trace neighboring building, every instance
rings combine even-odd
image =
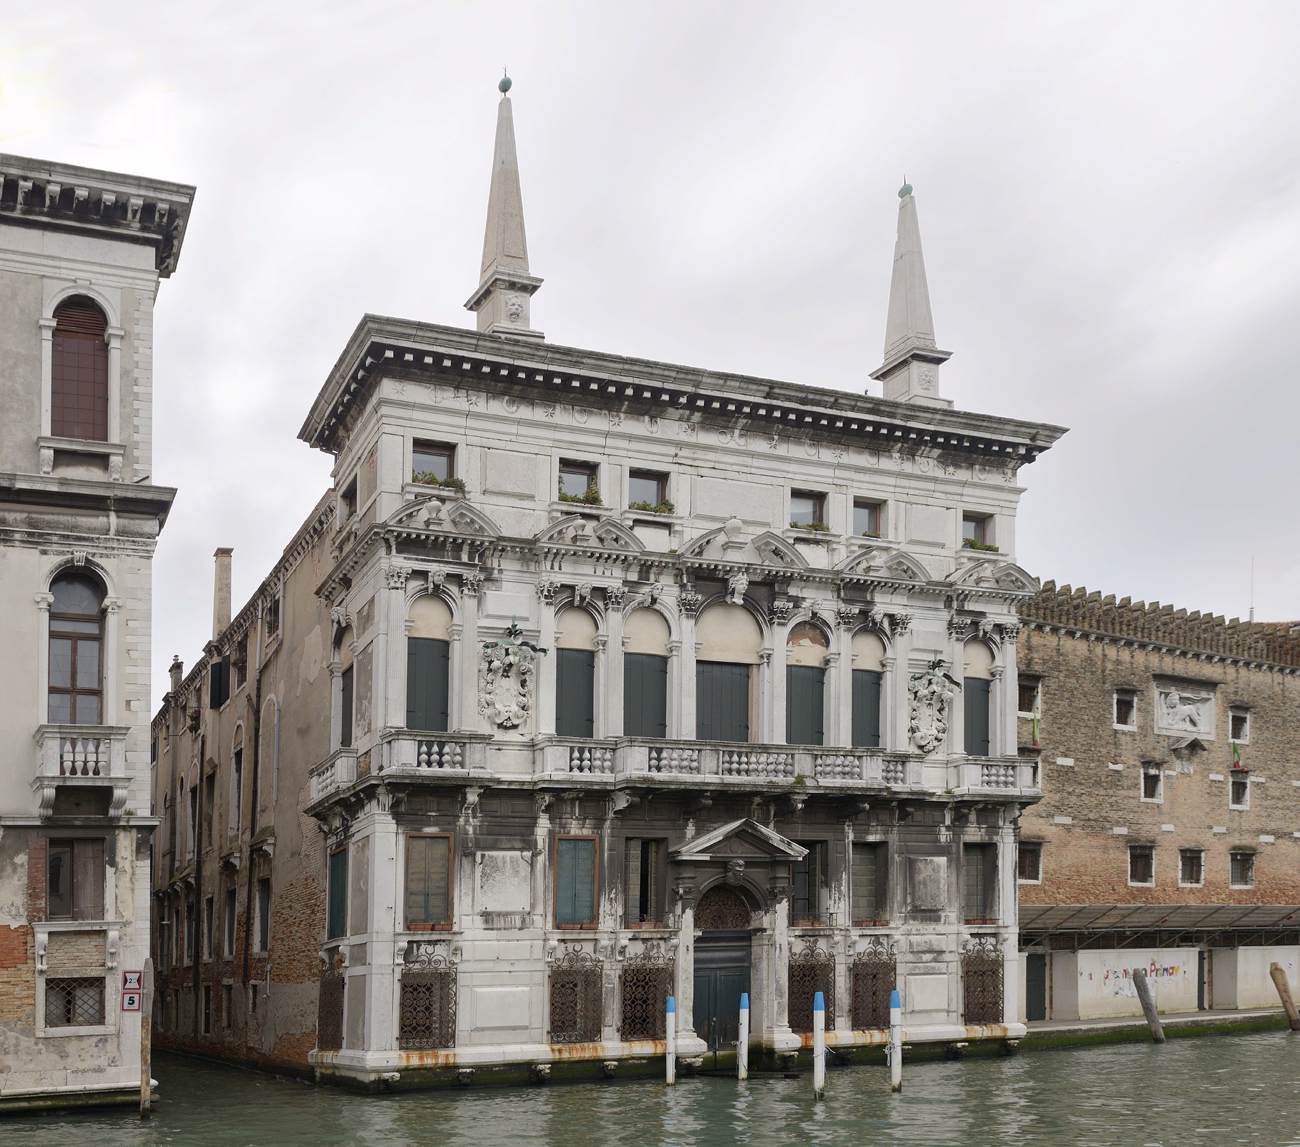
[[[153,308],[160,280],[175,271],[193,193],[192,187],[0,154],[0,580],[6,605],[0,631],[0,936],[0,1109],[110,1102],[138,1097],[140,1070],[138,998],[123,993],[124,972],[142,972],[148,951],[150,792],[147,716],[150,704],[151,560],[175,491],[152,483]]]
[[[1294,991],[1300,990],[1300,631],[1293,626],[1253,624],[1049,584],[1021,606],[1019,704],[1021,753],[1040,760],[1044,798],[1021,819],[1019,883],[1027,1017],[1066,1019],[1141,1014],[1130,972],[1146,968],[1162,1011],[1278,1006],[1268,966],[1276,960],[1287,970]]]
[[[846,1050],[884,1042],[890,988],[902,987],[911,1043],[1019,1038],[1014,825],[1038,793],[1034,766],[1016,756],[1016,605],[1038,587],[1014,562],[1019,471],[1063,433],[1051,426],[955,411],[943,397],[913,195],[902,189],[880,398],[548,345],[530,325],[529,300],[541,283],[528,264],[509,98],[501,98],[480,284],[469,300],[479,331],[366,316],[313,404],[300,437],[335,457],[334,486],[241,614],[227,626],[220,597],[214,643],[154,718],[161,744],[155,796],[164,818],[158,880],[171,1005],[159,1022],[158,1040],[366,1085],[614,1072],[663,1054],[665,997],[676,995],[678,1052],[689,1061],[731,1044],[740,992],[749,990],[756,1052],[778,1059],[809,1043],[813,992],[826,992],[830,1043]]]

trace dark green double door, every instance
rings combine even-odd
[[[693,1026],[697,1036],[704,1040],[711,1052],[734,1050],[739,1036],[739,1011],[741,995],[750,989],[751,944],[749,932],[705,932],[698,941],[695,948]]]

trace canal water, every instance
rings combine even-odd
[[[587,1145],[874,1144],[1045,1144],[1186,1147],[1191,1144],[1300,1145],[1300,1036],[1269,1034],[1181,1039],[1162,1046],[1139,1044],[1031,1053],[1005,1058],[917,1064],[906,1069],[904,1093],[892,1096],[883,1068],[845,1068],[828,1072],[828,1099],[813,1103],[810,1077],[756,1079],[743,1086],[723,1077],[685,1080],[672,1090],[652,1081],[363,1097],[181,1058],[163,1057],[154,1066],[165,1100],[148,1124],[125,1112],[0,1120],[0,1144],[107,1147],[162,1144],[220,1147],[367,1144],[375,1147]]]

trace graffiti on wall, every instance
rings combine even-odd
[[[1133,969],[1129,967],[1107,966],[1101,973],[1101,986],[1103,992],[1118,997],[1136,997],[1136,992],[1132,976]],[[1143,969],[1149,981],[1153,982],[1163,979],[1176,979],[1188,976],[1188,969],[1182,965],[1177,963],[1163,964],[1153,958]],[[1090,972],[1089,979],[1095,978]]]

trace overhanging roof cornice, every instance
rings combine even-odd
[[[367,315],[361,320],[314,403],[298,437],[319,449],[336,454],[340,428],[381,377],[388,375],[520,390],[595,405],[614,403],[682,417],[715,418],[730,425],[740,422],[757,429],[821,433],[887,449],[898,446],[956,451],[1024,464],[1052,445],[1066,430],[1054,425],[909,404],[839,391],[473,332],[464,329]]]

